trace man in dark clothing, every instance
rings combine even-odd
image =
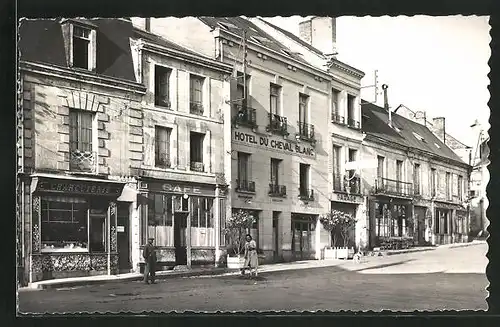
[[[144,248],[143,252],[143,256],[145,260],[144,281],[145,283],[149,284],[149,278],[154,285],[155,282],[155,278],[156,260],[156,250],[153,244],[153,242],[154,238],[149,238],[148,243]]]

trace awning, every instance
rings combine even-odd
[[[135,202],[139,193],[138,191],[133,188],[129,186],[125,185],[125,186],[122,191],[120,196],[118,197],[117,201],[124,202]]]
[[[462,210],[460,211],[466,210],[466,207],[462,206],[462,205],[447,203],[435,201],[434,203],[434,207],[437,208],[453,210],[453,209],[458,210]]]
[[[32,181],[31,186],[31,192],[66,194],[77,195],[118,197],[120,196],[125,185],[125,182],[114,181],[112,180],[86,177],[51,174],[31,174]]]

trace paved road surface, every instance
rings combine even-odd
[[[19,296],[19,307],[21,312],[96,312],[187,311],[219,311],[331,310],[401,310],[406,311],[421,310],[464,309],[483,310],[487,309],[485,288],[488,282],[484,273],[487,260],[484,256],[487,250],[487,244],[458,248],[444,249],[386,257],[367,258],[366,262],[359,264],[349,262],[333,267],[264,273],[255,281],[236,276],[181,278],[164,280],[155,285],[148,285],[138,282],[114,283],[65,289],[21,292]]]

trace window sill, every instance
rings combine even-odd
[[[268,195],[269,197],[278,198],[287,198],[287,195],[285,194],[281,194],[269,193]]]
[[[255,195],[256,193],[255,191],[243,190],[239,189],[235,189],[235,192],[245,194]]]
[[[85,248],[76,248],[78,249],[72,248],[74,249],[68,248],[57,248],[59,249],[53,248],[55,249],[49,248],[50,249],[45,248],[40,250],[41,253],[89,253],[89,250]]]

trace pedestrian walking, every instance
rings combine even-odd
[[[149,238],[148,243],[144,248],[143,252],[143,256],[145,260],[144,281],[147,285],[148,284],[150,279],[152,284],[156,283],[155,282],[155,279],[156,261],[157,260],[156,255],[156,250],[154,245],[153,244],[154,238]]]
[[[251,234],[247,234],[246,237],[245,250],[244,254],[245,260],[244,265],[244,269],[249,269],[250,271],[250,276],[254,276],[257,277],[258,259],[257,249],[256,243],[252,238]]]

